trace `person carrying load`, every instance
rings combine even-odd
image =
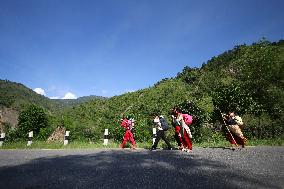
[[[132,131],[134,128],[134,124],[135,120],[133,118],[127,117],[123,117],[122,120],[121,125],[124,129],[125,127],[125,133],[123,137],[122,143],[120,144],[120,148],[124,148],[127,142],[127,140],[128,142],[129,140],[132,145],[131,149],[136,149],[136,145]]]
[[[176,108],[176,121],[179,122],[180,122],[182,128],[183,136],[183,143],[184,149],[183,147],[182,151],[191,152],[192,150],[192,142],[191,137],[192,139],[192,134],[190,129],[189,127],[192,123],[192,116],[188,114],[183,114],[181,110],[178,108]]]
[[[157,138],[156,138],[154,143],[151,149],[151,151],[156,151],[157,146],[161,138],[164,140],[168,147],[168,150],[172,150],[172,146],[171,145],[167,139],[165,133],[169,128],[169,126],[165,119],[162,115],[158,116],[160,115],[154,115],[154,121],[153,119],[155,126],[156,126],[158,131],[157,132]]]
[[[235,114],[236,113],[232,111],[227,114],[228,115],[223,115],[223,119],[228,128],[228,131],[226,136],[227,138],[231,144],[233,149],[234,149],[234,144],[237,148],[240,145],[244,148],[247,141],[242,132],[240,126],[244,125],[243,124],[243,122],[240,116],[236,116]]]

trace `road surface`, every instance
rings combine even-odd
[[[35,189],[46,188],[50,189],[63,188],[109,188],[114,189],[125,188],[164,188],[217,188],[284,188],[284,147],[249,147],[238,151],[232,151],[228,149],[216,148],[195,148],[193,152],[189,153],[183,152],[176,150],[158,150],[154,152],[144,149],[138,149],[134,151],[129,149],[79,149],[57,150],[0,150],[0,189]]]

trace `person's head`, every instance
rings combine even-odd
[[[176,112],[176,108],[178,107],[173,107],[171,111],[172,114]]]
[[[152,117],[154,124],[158,124],[160,120],[159,117],[160,116],[156,113],[152,115],[154,116]]]
[[[176,114],[178,114],[182,113],[182,110],[180,108],[176,108]]]
[[[175,106],[172,110],[172,115],[177,115],[178,113],[182,113],[181,112],[180,108],[176,107]]]
[[[236,114],[232,111],[230,111],[229,114],[230,117],[234,117],[235,115]]]
[[[159,115],[158,114],[154,114],[153,117],[153,119],[159,118]]]

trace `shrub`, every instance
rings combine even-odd
[[[35,105],[28,105],[20,114],[18,120],[19,120],[18,125],[18,133],[20,138],[26,138],[29,131],[33,131],[35,138],[41,131],[41,136],[39,137],[47,137],[47,128],[49,124],[48,125],[48,120],[47,116],[44,111],[43,108],[40,107]]]

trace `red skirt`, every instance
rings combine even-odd
[[[232,136],[231,136],[229,132],[227,132],[226,135],[227,140],[232,144],[243,145],[245,144],[245,141],[244,140],[233,133],[231,131]],[[233,140],[234,137],[235,141]],[[232,137],[233,136],[233,138]]]

